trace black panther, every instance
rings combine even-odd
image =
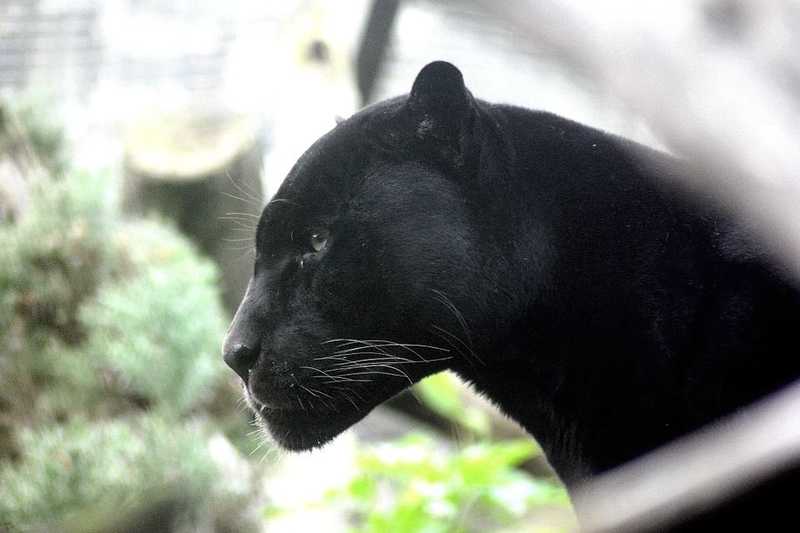
[[[293,168],[257,223],[255,269],[224,345],[224,360],[243,378],[249,404],[277,442],[290,451],[319,447],[364,417],[370,410],[427,375],[449,368],[470,383],[538,440],[568,488],[737,410],[800,376],[800,357],[793,355],[800,324],[800,292],[749,231],[717,200],[684,189],[695,171],[689,162],[549,113],[474,99],[456,66],[434,61],[419,72],[410,94],[369,106],[341,123],[311,146]]]

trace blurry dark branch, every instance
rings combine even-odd
[[[791,1],[749,2],[735,0],[671,3],[655,9],[652,4],[628,2],[616,9],[613,2],[603,3],[604,9],[593,8],[593,3],[550,0],[496,2],[492,0],[460,0],[465,4],[478,5],[501,19],[535,47],[547,49],[562,62],[643,117],[673,152],[697,163],[706,170],[701,179],[687,185],[712,192],[753,226],[800,280],[800,180],[800,20],[800,7]],[[663,9],[677,15],[664,17]]]
[[[373,0],[363,33],[356,60],[357,82],[362,106],[370,103],[376,82],[380,74],[381,67],[389,41],[393,23],[398,9],[399,0]]]

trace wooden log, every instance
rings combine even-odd
[[[222,275],[222,295],[225,306],[233,312],[241,299],[252,269],[252,250],[256,221],[263,203],[261,172],[265,141],[263,124],[253,117],[216,111],[187,109],[181,112],[159,115],[141,120],[128,131],[125,144],[125,170],[122,198],[123,208],[128,213],[139,215],[155,215],[173,222],[219,265]]]

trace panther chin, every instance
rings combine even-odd
[[[321,447],[329,442],[366,416],[373,408],[357,408],[353,406],[337,408],[313,408],[303,405],[296,408],[273,408],[265,404],[249,393],[245,392],[246,401],[255,415],[258,424],[265,429],[276,443],[285,450],[294,452],[310,450]]]

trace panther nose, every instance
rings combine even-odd
[[[225,363],[247,383],[249,371],[255,364],[258,358],[259,350],[242,343],[236,343],[226,348],[223,357]]]

